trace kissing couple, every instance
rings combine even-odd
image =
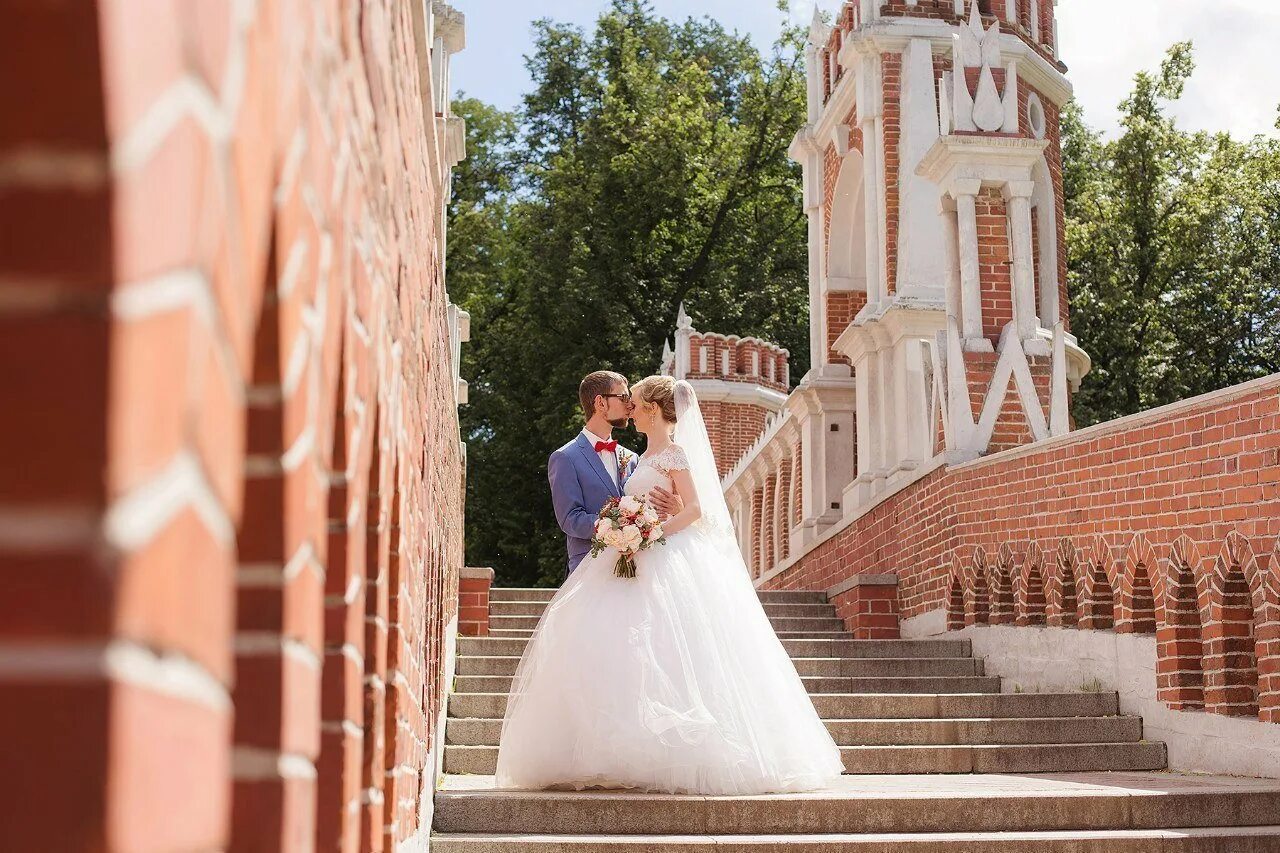
[[[829,786],[843,769],[840,752],[818,715],[794,665],[768,620],[739,551],[704,420],[692,384],[666,376],[648,376],[629,389],[624,376],[600,370],[583,378],[578,393],[586,423],[583,432],[549,456],[548,471],[556,517],[567,538],[569,574],[544,611],[516,670],[502,728],[496,774],[497,787],[524,789],[623,788],[684,794],[740,794],[806,791]],[[635,554],[635,577],[615,576],[618,553],[609,547],[590,557],[595,520],[608,499],[631,495],[646,498],[664,514],[665,542]],[[610,433],[630,419],[646,438],[646,451],[639,456],[614,443]]]

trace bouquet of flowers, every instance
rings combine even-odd
[[[620,498],[611,497],[600,512],[595,528],[595,534],[591,541],[591,554],[594,558],[607,548],[613,548],[621,553],[615,567],[615,576],[633,579],[636,575],[634,558],[636,554],[656,544],[666,543],[658,512],[645,498],[636,496],[625,496]]]

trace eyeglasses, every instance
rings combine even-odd
[[[614,397],[619,399],[624,402],[629,402],[632,396],[628,393],[621,394],[602,394],[598,396],[607,398]]]

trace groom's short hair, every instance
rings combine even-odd
[[[627,381],[625,377],[613,371],[602,370],[590,373],[581,381],[579,389],[579,399],[585,415],[588,419],[594,414],[594,400],[598,396],[612,393],[613,387],[617,384],[625,385]]]

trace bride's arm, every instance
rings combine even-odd
[[[701,517],[701,509],[690,471],[686,468],[678,468],[668,472],[673,481],[676,493],[683,502],[683,508],[676,514],[662,524],[664,534],[671,535],[687,527]]]

